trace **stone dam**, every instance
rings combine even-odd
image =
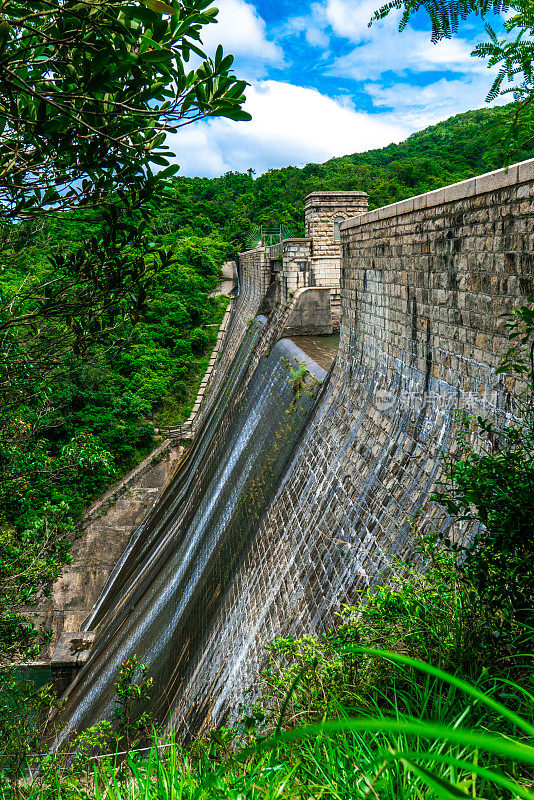
[[[78,631],[64,635],[54,663],[66,666],[69,639],[85,642],[89,657],[69,687],[58,744],[110,714],[117,670],[124,659],[136,653],[155,679],[151,701],[155,715],[187,737],[228,720],[247,694],[264,659],[264,645],[276,637],[319,632],[332,623],[339,605],[356,601],[359,591],[388,578],[397,556],[410,556],[414,542],[411,516],[421,513],[421,524],[445,530],[451,521],[428,499],[446,457],[454,451],[458,409],[491,417],[500,425],[515,414],[515,379],[495,372],[501,356],[509,347],[503,315],[531,294],[534,274],[534,161],[528,161],[369,212],[364,192],[315,192],[306,199],[306,237],[248,251],[238,259],[239,286],[220,357],[199,414],[192,446],[117,560],[102,593]],[[330,335],[338,328],[340,339],[334,365],[327,371],[307,355],[305,336]]]

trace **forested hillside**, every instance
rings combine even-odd
[[[502,146],[506,133],[505,123],[509,118],[513,106],[477,110],[458,115],[410,136],[406,141],[379,149],[332,159],[322,164],[309,164],[302,168],[291,167],[271,170],[255,179],[252,174],[229,173],[219,178],[176,178],[172,180],[174,197],[163,204],[165,224],[176,229],[190,230],[203,235],[218,235],[239,250],[245,245],[247,234],[254,225],[284,222],[296,235],[303,235],[304,197],[311,192],[318,190],[361,190],[369,193],[369,205],[371,209],[474,176],[503,166]],[[534,156],[534,140],[513,154],[513,161],[520,161]]]

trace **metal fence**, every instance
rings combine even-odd
[[[247,249],[253,249],[260,245],[267,246],[280,243],[285,239],[294,237],[292,231],[283,224],[279,224],[274,226],[260,225],[253,228],[246,240]]]

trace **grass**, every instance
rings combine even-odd
[[[344,609],[337,627],[318,637],[280,639],[268,646],[269,663],[258,678],[260,697],[234,727],[217,729],[185,751],[176,737],[154,733],[153,746],[132,754],[125,765],[112,758],[80,757],[77,763],[66,766],[59,761],[41,762],[33,780],[16,789],[7,785],[0,791],[0,800],[49,800],[58,796],[67,800],[328,800],[476,800],[534,800],[534,675],[530,627],[512,625],[509,619],[490,608],[462,576],[451,555],[424,538],[421,549],[429,560],[424,573],[406,564],[401,578],[368,594],[357,607]]]
[[[434,698],[441,709],[448,709],[441,722],[418,719],[419,707],[412,708],[413,714],[370,704],[367,716],[352,709],[340,709],[339,719],[282,732],[268,738],[257,737],[246,746],[229,750],[215,737],[209,746],[191,756],[173,738],[157,739],[144,758],[132,757],[124,769],[109,759],[90,763],[89,778],[55,783],[38,779],[24,790],[24,797],[40,800],[54,796],[100,800],[302,800],[418,800],[472,798],[491,800],[534,800],[530,773],[534,767],[533,726],[531,720],[520,716],[498,700],[499,686],[488,692],[433,667],[390,653],[374,653],[373,657],[393,660],[399,668],[412,667],[429,678],[426,695],[429,712],[428,698]],[[493,716],[493,723],[502,729],[501,735],[487,732],[486,708]],[[422,693],[415,677],[411,688],[415,699]],[[468,725],[475,709],[480,712],[477,725]],[[13,794],[3,791],[1,800],[12,800]],[[516,684],[508,688],[529,695]]]

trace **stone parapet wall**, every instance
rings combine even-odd
[[[340,256],[336,257],[313,256],[310,260],[311,270],[314,277],[315,285],[322,287],[330,287],[331,304],[334,327],[339,330],[341,314],[341,298],[340,287],[341,275]]]
[[[503,169],[497,170],[419,195],[349,218],[341,226],[341,230],[360,225],[365,225],[376,220],[402,216],[413,211],[436,207],[453,202],[465,200],[476,195],[482,196],[495,191],[499,192],[508,187],[518,186],[529,183],[534,179],[534,158]]]
[[[270,268],[268,260],[266,258],[266,252],[265,248],[260,246],[254,249],[239,254],[239,262],[238,266],[240,286],[240,292],[251,298],[257,298],[258,304],[264,296],[270,282]]]
[[[534,233],[533,228],[534,162],[529,161],[389,206],[351,219],[342,226],[343,260],[342,297],[344,315],[357,314],[368,352],[380,347],[388,375],[398,370],[399,363],[406,364],[437,380],[442,380],[460,392],[470,389],[474,374],[479,374],[479,388],[487,388],[486,371],[495,369],[508,344],[503,314],[532,292],[534,269]],[[509,378],[505,388],[514,390],[513,380]]]
[[[315,282],[317,286],[324,286],[335,287],[339,296],[340,278],[340,257],[333,257],[313,256],[311,259],[311,265],[315,278]]]
[[[251,322],[258,313],[261,304],[265,296],[270,280],[270,264],[266,257],[266,251],[264,247],[259,247],[239,254],[237,282],[237,294],[232,304],[232,310],[224,335],[219,353],[214,364],[210,380],[209,393],[204,395],[203,401],[198,418],[199,425],[209,416],[215,399],[226,374],[242,342]]]

